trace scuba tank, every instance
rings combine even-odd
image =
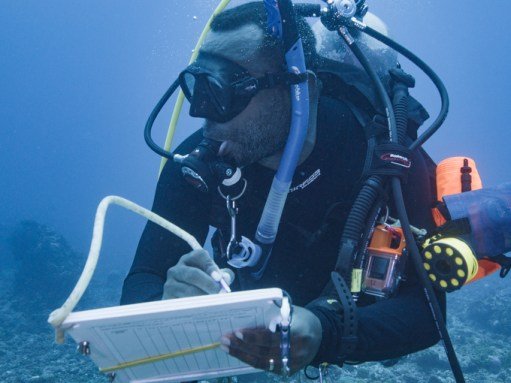
[[[481,180],[474,161],[465,157],[451,157],[438,164],[436,176],[438,201],[432,212],[438,228],[434,236],[424,242],[422,254],[424,265],[430,279],[435,287],[446,292],[451,292],[459,289],[463,286],[489,275],[501,268],[501,278],[505,276],[511,267],[511,259],[501,254],[511,250],[511,184],[507,183],[497,187],[483,189]]]

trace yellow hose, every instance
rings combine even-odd
[[[180,89],[177,100],[174,107],[168,131],[165,142],[164,148],[166,151],[170,151],[177,124],[182,108],[185,96]],[[219,4],[214,11],[211,16],[208,20],[200,36],[190,59],[189,64],[195,61],[198,55],[200,47],[201,47],[207,35],[210,30],[211,23],[216,16],[225,9],[225,7],[229,4],[231,0],[221,0]],[[159,176],[168,158],[162,157],[159,172]]]

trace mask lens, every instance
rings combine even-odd
[[[183,72],[181,76],[181,87],[186,97],[190,102],[193,97],[196,83],[195,75],[191,73],[187,72]]]
[[[220,114],[225,114],[229,110],[231,97],[230,94],[230,89],[225,87],[215,78],[211,76],[208,76],[208,81],[212,102],[214,103],[217,110]]]
[[[253,96],[257,91],[246,94],[238,94],[236,86],[239,86],[240,81],[250,80],[251,78],[247,70],[236,64],[220,57],[216,57],[212,55],[204,54],[202,55],[208,59],[203,62],[198,61],[187,68],[180,74],[180,85],[187,99],[191,103],[190,112],[191,117],[200,117],[212,120],[218,122],[227,122],[244,110]]]

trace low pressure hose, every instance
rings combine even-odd
[[[449,99],[447,91],[443,83],[437,74],[422,60],[410,51],[398,43],[383,34],[364,24],[358,23],[354,25],[363,32],[395,50],[420,68],[432,81],[436,87],[441,97],[441,109],[437,117],[430,127],[425,130],[409,148],[412,151],[421,146],[435,133],[444,122],[449,110]]]
[[[365,256],[369,245],[370,239],[373,229],[376,225],[379,216],[386,203],[385,199],[381,197],[376,201],[368,215],[367,224],[361,237],[360,243],[355,260],[354,260],[353,264],[354,269],[362,269],[364,265],[365,261]]]
[[[372,208],[374,202],[380,194],[383,186],[383,179],[379,176],[371,176],[364,184],[355,201],[347,219],[344,228],[342,238],[346,240],[358,241],[366,219],[369,212]]]
[[[179,86],[179,79],[176,79],[174,82],[165,93],[153,109],[146,123],[144,131],[144,137],[147,144],[152,150],[164,158],[173,159],[174,155],[170,152],[163,149],[156,144],[152,138],[151,134],[153,125],[158,115],[166,103]]]
[[[395,204],[410,254],[430,308],[441,339],[443,340],[443,344],[455,378],[457,383],[463,383],[465,380],[451,340],[447,330],[445,321],[437,298],[423,266],[421,255],[410,227],[410,224],[404,202],[401,182],[398,177],[392,177],[391,183]],[[394,114],[391,101],[384,87],[382,82],[354,40],[349,46],[368,74],[375,85],[380,99],[385,107],[390,126],[391,142],[396,142],[398,137],[395,115]],[[445,110],[433,125],[434,129],[433,132],[437,130],[445,118],[447,113]]]

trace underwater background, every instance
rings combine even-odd
[[[117,194],[150,208],[160,159],[146,147],[143,137],[144,123],[154,105],[186,64],[205,22],[218,2],[209,0],[165,1],[89,1],[85,2],[0,0],[0,382],[107,382],[90,361],[77,354],[70,339],[63,347],[53,344],[53,331],[45,321],[49,313],[63,303],[81,272],[88,250],[97,203],[106,195]],[[511,1],[482,2],[473,0],[367,0],[371,11],[387,22],[391,36],[417,54],[439,74],[449,91],[451,107],[446,123],[424,147],[436,161],[455,154],[475,158],[485,187],[511,181],[510,120],[511,79],[510,27]],[[511,312],[507,306],[511,296],[511,280],[492,276],[448,295],[448,326],[468,382],[511,382]],[[123,279],[131,263],[145,220],[114,206],[107,217],[105,238],[97,272],[78,309],[102,307],[117,304]],[[352,382],[453,382],[452,375],[441,345],[404,358],[391,367],[374,362],[331,372],[336,381]],[[402,60],[404,69],[414,74],[418,82],[413,94],[435,116],[440,101],[432,84],[409,63]],[[175,144],[199,127],[201,122],[188,118],[185,107],[175,138]],[[163,143],[171,110],[168,106],[155,125],[154,140]]]

